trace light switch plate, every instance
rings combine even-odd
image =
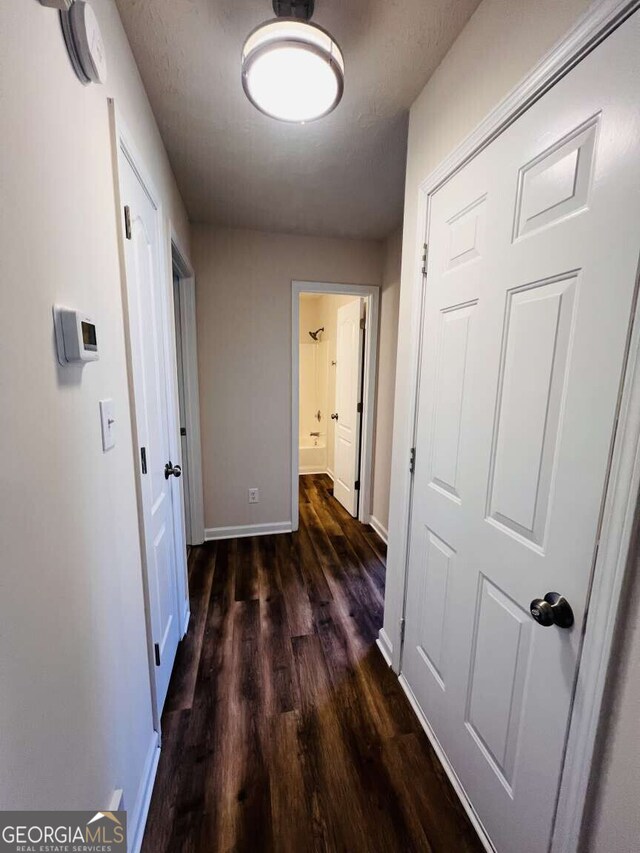
[[[109,812],[113,812],[123,810],[124,804],[123,789],[119,788],[120,789],[114,789],[110,800],[107,807]]]
[[[115,437],[115,411],[113,399],[99,401],[102,432],[102,440],[103,450],[106,451],[114,447],[116,442]]]

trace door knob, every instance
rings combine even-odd
[[[574,623],[574,617],[572,609],[565,597],[556,592],[548,592],[543,599],[534,599],[530,605],[530,611],[533,618],[542,626],[548,627],[554,624],[561,628],[570,628]]]
[[[164,473],[165,479],[168,480],[169,476],[173,475],[177,478],[181,476],[182,471],[180,465],[173,465],[170,460],[165,466]]]
[[[337,421],[338,419],[338,413],[332,413],[331,415],[331,419]]]

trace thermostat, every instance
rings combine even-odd
[[[58,357],[60,364],[94,361],[99,359],[96,325],[93,319],[78,311],[54,305],[54,319]]]

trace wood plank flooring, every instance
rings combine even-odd
[[[191,625],[181,644],[162,719],[162,753],[143,846],[144,853],[243,851],[385,853],[412,851],[480,853],[482,848],[397,681],[374,644],[383,614],[385,547],[374,531],[351,518],[331,496],[331,480],[324,475],[300,477],[300,530],[294,534],[221,541],[193,549],[190,556]]]

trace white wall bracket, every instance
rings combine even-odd
[[[72,4],[73,0],[40,0],[41,5],[61,11],[68,11]]]

